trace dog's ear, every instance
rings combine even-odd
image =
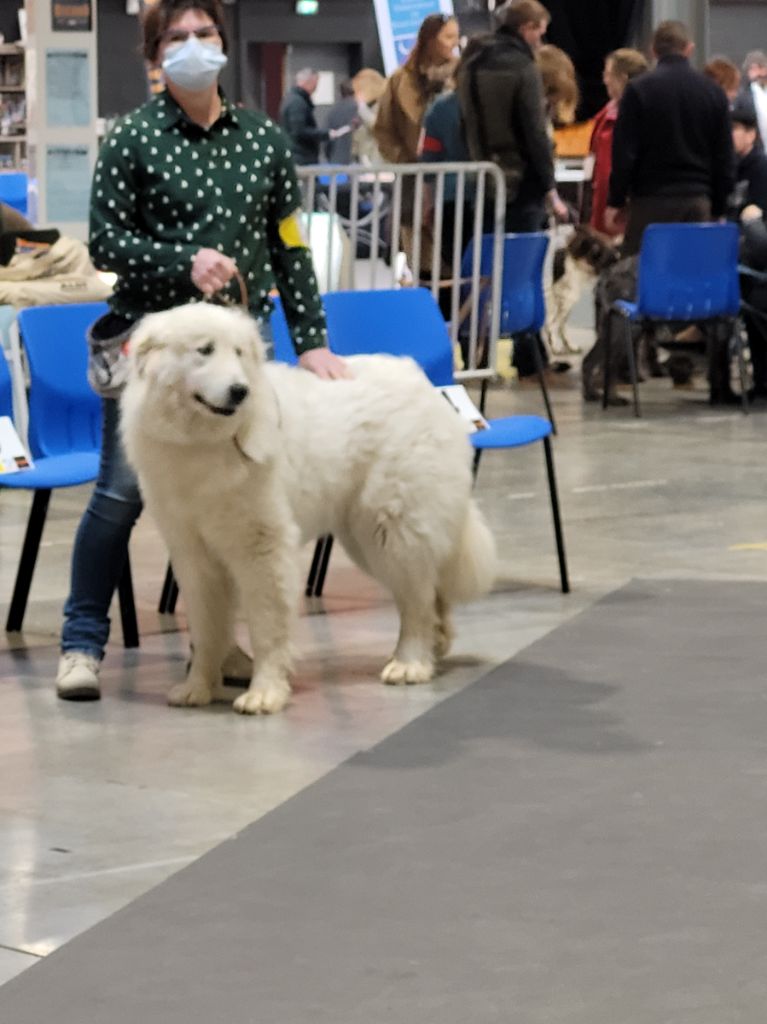
[[[265,464],[271,461],[276,455],[282,442],[280,436],[281,416],[277,394],[260,368],[256,380],[250,380],[251,396],[247,406],[249,411],[248,417],[236,434],[235,441],[242,454],[254,463]],[[258,357],[263,359],[262,352]]]
[[[135,374],[141,378],[145,378],[151,354],[156,352],[163,346],[160,340],[159,325],[155,321],[155,316],[149,315],[140,321],[131,335],[128,345],[129,358]]]
[[[246,312],[236,311],[237,339],[241,347],[253,355],[256,361],[260,364],[265,363],[265,348],[258,323]]]

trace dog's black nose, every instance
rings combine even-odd
[[[229,387],[229,404],[235,406],[240,405],[249,394],[249,390],[247,386],[240,384],[236,384]]]

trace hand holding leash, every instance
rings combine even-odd
[[[211,296],[216,292],[222,290],[237,273],[237,267],[235,261],[214,249],[202,248],[195,254],[192,264],[191,278],[194,285],[206,296]]]

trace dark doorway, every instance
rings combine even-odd
[[[247,66],[243,84],[243,96],[246,106],[262,110],[277,120],[284,87],[287,45],[283,43],[249,43],[247,49]]]

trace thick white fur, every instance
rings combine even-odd
[[[323,381],[305,370],[265,362],[255,323],[242,313],[206,304],[196,304],[145,317],[131,340],[131,374],[122,401],[122,432],[128,456],[138,473],[143,496],[167,542],[186,606],[193,654],[188,678],[169,693],[171,705],[204,705],[221,695],[221,666],[233,643],[236,613],[243,614],[249,628],[254,667],[250,687],[233,705],[243,713],[279,711],[289,700],[290,644],[299,589],[296,551],[299,543],[332,532],[357,564],[391,590],[401,618],[397,646],[381,677],[388,683],[417,683],[431,679],[435,662],[450,647],[450,605],[482,595],[491,586],[495,568],[494,540],[471,497],[470,448],[461,422],[412,361],[381,356],[349,358],[352,380]],[[247,388],[247,397],[235,405],[230,388]]]

